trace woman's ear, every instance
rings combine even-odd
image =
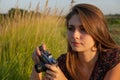
[[[96,45],[94,45],[91,49],[91,51],[95,52],[97,49]]]

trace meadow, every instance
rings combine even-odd
[[[57,58],[58,54],[59,56],[61,52],[62,53],[66,52],[66,43],[65,34],[64,18],[59,16],[55,16],[49,15],[48,12],[44,12],[48,14],[45,14],[38,15],[38,13],[25,13],[23,12],[22,14],[16,10],[16,11],[13,17],[13,15],[2,17],[2,19],[0,23],[0,79],[3,80],[28,80],[33,67],[32,54],[34,50],[37,46],[39,46],[44,43],[46,44],[47,48],[53,55],[53,57]],[[56,15],[55,12],[54,15]]]
[[[32,58],[32,54],[35,48],[35,47],[39,46],[44,43],[46,44],[48,50],[52,53],[53,57],[57,58],[61,53],[65,53],[67,48],[66,34],[65,21],[64,16],[61,15],[61,13],[57,14],[56,15],[57,10],[56,10],[51,13],[53,13],[52,16],[48,10],[43,11],[45,12],[41,14],[39,14],[36,12],[31,13],[21,12],[17,9],[14,13],[14,15],[0,16],[0,79],[3,80],[28,80],[30,76],[32,70],[33,64]],[[107,17],[106,16],[109,27],[111,35],[118,44],[120,45],[120,17],[115,18],[113,17]]]

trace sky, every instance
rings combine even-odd
[[[44,8],[46,0],[0,0],[0,13],[7,13],[9,9],[10,10],[11,8],[15,8],[17,7],[22,9],[31,10],[35,10],[37,5],[39,5],[39,9],[40,11],[44,10]],[[87,3],[92,4],[96,6],[101,9],[104,14],[120,14],[120,0],[75,0],[75,1],[74,5],[80,3]],[[48,8],[54,9],[55,8],[59,9],[63,9],[64,12],[68,11],[70,8],[70,6],[71,0],[48,0]]]

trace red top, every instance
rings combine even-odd
[[[89,80],[103,80],[107,72],[110,70],[119,63],[120,63],[120,49],[112,49],[114,50],[110,49],[112,50],[108,50],[105,52],[99,53],[99,55],[95,65],[95,67]],[[60,68],[64,74],[67,78],[69,80],[74,80],[68,72],[66,66],[66,54],[62,54],[57,60],[58,60],[58,64]]]

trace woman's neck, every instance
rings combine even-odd
[[[77,64],[79,64],[78,68],[77,66],[79,75],[81,78],[81,80],[83,79],[84,80],[88,80],[90,77],[94,69],[95,65],[96,62],[98,58],[98,54],[97,51],[92,52],[94,51],[89,51],[87,52],[78,52],[80,53],[77,52],[78,55],[77,56],[79,60],[77,60]]]
[[[79,52],[78,55],[81,66],[89,66],[87,65],[92,66],[94,66],[95,63],[98,58],[98,54],[97,51],[92,52],[94,51],[88,51],[86,52]]]

